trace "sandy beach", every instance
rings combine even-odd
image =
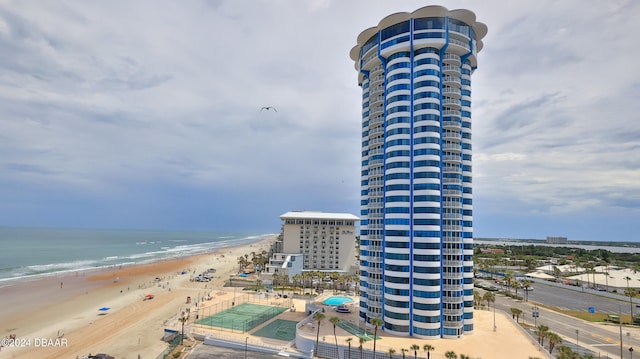
[[[187,307],[185,297],[200,298],[213,289],[222,287],[226,279],[237,270],[237,258],[242,255],[267,249],[276,236],[271,236],[249,245],[225,248],[213,253],[142,265],[125,266],[95,271],[71,273],[63,276],[52,276],[41,279],[0,288],[0,302],[2,306],[0,313],[0,339],[13,334],[17,337],[14,346],[0,348],[0,358],[80,358],[91,353],[107,353],[117,358],[155,358],[168,346],[161,341],[166,323],[177,318]],[[212,267],[217,270],[211,282],[191,282],[190,278]],[[154,294],[154,300],[144,300],[146,294]],[[110,308],[100,312],[99,308]]]

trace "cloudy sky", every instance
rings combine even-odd
[[[490,28],[473,77],[474,227],[475,237],[543,238],[551,234],[586,240],[640,240],[637,229],[640,218],[640,45],[640,2],[629,0],[589,1],[582,0],[470,1],[341,1],[335,0],[203,1],[71,1],[2,0],[0,8],[0,225],[246,231],[260,233],[279,232],[279,214],[296,209],[359,213],[361,91],[349,53],[359,33],[391,14],[434,4],[471,10]],[[262,106],[275,106],[277,111],[260,111]]]

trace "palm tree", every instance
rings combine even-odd
[[[423,351],[424,349],[427,353],[427,359],[430,359],[430,351],[435,350],[435,347],[429,344],[425,344],[423,347]]]
[[[489,307],[491,302],[495,302],[495,294],[492,292],[485,292],[483,296],[483,300],[487,301],[487,306]]]
[[[549,330],[549,327],[544,325],[539,325],[537,328],[538,341],[542,347],[544,344],[544,339],[546,336]]]
[[[388,351],[389,355],[389,359],[393,359],[393,354],[395,354],[396,350],[392,348],[391,347]]]
[[[337,352],[339,352],[339,350],[336,333],[336,325],[341,321],[340,318],[336,317],[333,317],[328,320],[333,324],[333,329],[336,346]]]
[[[512,272],[507,272],[505,275],[504,280],[505,286],[506,284],[508,294],[510,295],[510,289],[514,282],[514,276]]]
[[[525,292],[525,301],[528,301],[528,295],[529,289],[532,283],[530,280],[525,279],[525,280],[522,281],[522,287],[524,288]]]
[[[453,351],[447,351],[445,354],[445,358],[450,359],[457,359],[457,354]]]
[[[298,284],[300,283],[302,279],[302,275],[300,274],[295,274],[292,278],[293,282],[293,286],[294,294],[296,294],[297,283]]]
[[[629,287],[629,281],[632,279],[628,276],[622,279],[625,279],[627,282],[627,288],[625,291],[625,295],[629,296],[630,306],[631,324],[633,324],[633,308],[632,297],[636,295],[635,290]]]
[[[187,322],[188,318],[184,316],[183,316],[178,320],[180,321],[182,325],[181,336],[181,345],[183,344],[184,336],[184,324]]]
[[[553,275],[556,279],[556,281],[559,281],[561,274],[561,270],[556,266],[552,266]]]
[[[351,343],[353,339],[354,338],[350,337],[345,340],[347,342],[348,346],[348,359],[352,358],[350,357],[351,349]]]
[[[513,282],[513,287],[515,290],[515,295],[517,298],[518,294],[518,289],[520,289],[522,288],[522,284],[519,281],[515,280]]]
[[[317,322],[317,331],[316,344],[315,348],[314,353],[317,353],[318,349],[319,339],[319,335],[320,325],[323,318],[324,320],[325,315],[320,312],[316,312],[313,317]]]
[[[579,354],[572,351],[569,347],[565,346],[560,346],[559,349],[559,355],[556,357],[559,359],[580,359],[580,355]]]
[[[374,336],[373,355],[374,359],[376,356],[376,351],[377,335],[377,331],[380,326],[384,325],[384,321],[380,318],[371,318],[370,323],[370,324],[374,326]]]
[[[416,344],[414,344],[409,348],[412,350],[414,350],[414,358],[417,359],[417,350],[420,350],[420,346]]]
[[[515,320],[516,318],[517,323],[519,323],[519,317],[522,313],[522,310],[521,310],[517,308],[514,307],[510,308],[511,312],[512,312],[512,316]]]
[[[365,341],[366,340],[362,337],[359,337],[359,345],[360,355],[360,359],[364,358],[363,357],[363,344]]]
[[[548,332],[546,336],[547,336],[549,343],[549,353],[551,353],[554,351],[553,350],[557,344],[562,343],[562,339],[557,333],[549,332]]]
[[[409,350],[404,348],[401,349],[403,359],[406,359],[406,352],[410,351]]]
[[[477,308],[479,308],[481,304],[482,300],[482,295],[477,291],[475,289],[473,293],[474,297],[474,306]]]
[[[278,273],[274,273],[272,276],[272,285],[274,292],[276,289],[276,288],[280,281],[280,275]]]

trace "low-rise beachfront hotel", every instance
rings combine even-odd
[[[291,254],[303,254],[302,270],[307,271],[317,271],[347,273],[354,267],[356,258],[356,229],[355,225],[359,218],[354,215],[346,213],[329,213],[309,211],[291,211],[280,216],[283,222],[282,229],[281,252]]]
[[[473,294],[471,95],[471,75],[477,67],[477,54],[483,47],[481,39],[487,34],[487,25],[477,22],[475,14],[468,10],[449,10],[440,6],[427,6],[410,13],[396,13],[382,19],[378,25],[362,31],[350,53],[358,74],[358,83],[362,89],[362,141],[360,263],[360,320],[369,322],[373,317],[384,320],[384,330],[392,334],[425,338],[455,338],[474,331]]]

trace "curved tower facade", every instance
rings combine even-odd
[[[397,13],[384,18],[378,25],[362,32],[350,54],[358,73],[358,82],[362,89],[362,138],[360,272],[360,320],[369,322],[373,317],[384,320],[384,330],[392,334],[425,338],[456,337],[473,332],[473,286],[471,96],[471,76],[477,65],[477,52],[481,50],[487,27],[476,21],[474,12],[466,10],[449,10],[440,6],[428,6],[409,13]]]

